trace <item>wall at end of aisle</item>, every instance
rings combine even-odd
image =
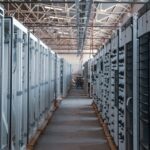
[[[82,74],[82,66],[86,60],[87,61],[89,58],[89,54],[85,54],[83,55],[83,59],[81,62],[80,57],[80,56],[75,55],[77,54],[59,54],[59,56],[63,58],[69,63],[72,65],[72,74],[73,76],[77,74]]]

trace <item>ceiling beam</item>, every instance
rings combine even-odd
[[[3,4],[8,3],[14,3],[12,4],[16,3],[20,4],[21,3],[43,3],[47,4],[60,3],[65,3],[63,4],[67,3],[70,3],[75,4],[75,0],[62,1],[60,0],[50,0],[52,1],[48,0],[41,0],[43,1],[39,0],[21,0],[23,1],[17,0],[4,0],[0,2],[1,3],[5,3]],[[118,1],[106,0],[108,1],[102,0],[96,0],[92,3],[99,4],[104,3],[108,4],[106,3],[111,4],[139,4],[150,3],[150,1],[144,1],[140,0],[136,1],[132,0],[133,1],[125,1],[127,0]],[[85,4],[85,2],[81,2],[80,4],[83,4],[81,3]]]
[[[77,44],[59,44],[61,45],[57,44],[48,44],[47,42],[47,45],[56,46],[77,46]],[[86,45],[85,43],[85,46],[100,46],[98,45]]]
[[[57,52],[57,54],[68,54],[66,55],[73,54],[77,54],[77,52],[68,52],[70,53],[66,52]],[[96,54],[96,52],[91,53],[93,52],[84,52],[81,54]]]
[[[79,26],[73,25],[52,25],[48,23],[37,23],[35,22],[33,26],[33,23],[23,23],[23,24],[28,26],[29,27],[55,27],[58,28],[56,27],[69,28],[67,27],[72,28],[76,28]],[[120,26],[114,25],[113,26],[107,25],[96,25],[90,26],[92,25],[88,26],[90,25],[86,26],[89,28],[115,28]],[[80,27],[84,27],[86,25],[80,25]]]
[[[76,39],[78,38],[74,38],[64,37],[61,37],[57,38],[40,38],[40,39],[44,40],[48,40],[51,39],[49,40],[56,39]],[[107,39],[111,39],[109,38],[105,37],[95,38],[90,37],[92,38],[86,37],[86,39],[103,39],[101,40]],[[79,38],[82,39],[84,38]]]
[[[77,52],[77,50],[73,50],[63,49],[52,49],[53,51],[58,52]],[[92,50],[88,49],[90,50],[84,50],[85,53],[87,51],[88,52],[93,50],[91,49]],[[97,51],[95,48],[93,51]],[[87,46],[87,48],[88,48],[88,47]],[[75,48],[74,47],[74,49],[75,49]]]

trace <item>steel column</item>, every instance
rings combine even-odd
[[[139,133],[138,132],[138,115],[139,117],[138,110],[138,106],[139,108],[138,103],[138,46],[137,31],[137,14],[134,14],[133,17],[133,67],[134,65],[133,70],[133,150],[139,150],[138,141],[139,141],[138,138]]]

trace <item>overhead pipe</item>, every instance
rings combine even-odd
[[[80,15],[82,17],[86,18],[86,22],[85,20],[83,20],[85,24],[85,25],[84,29],[81,30],[83,30],[81,34],[80,32],[80,36],[82,37],[82,39],[80,43],[80,48],[78,50],[81,55],[82,50],[83,52],[83,47],[85,42],[87,27],[88,25],[91,12],[91,11],[93,0],[83,0],[82,1],[80,1],[80,5],[83,6],[81,8],[85,13],[82,12]],[[82,2],[83,4],[83,1],[84,1],[85,5],[81,5]]]
[[[77,31],[77,44],[78,42],[77,47],[77,51],[79,48],[79,41],[80,43],[79,34],[79,0],[75,0],[76,6],[76,17],[77,21],[76,19],[77,23],[76,21]]]

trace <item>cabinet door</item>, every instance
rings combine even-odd
[[[150,51],[150,34],[148,33],[141,37],[140,36],[139,45],[140,43],[139,56],[139,116],[140,114],[139,123],[139,133],[140,135],[139,140],[140,146],[140,150],[149,150],[150,148]]]
[[[126,94],[125,87],[125,46],[124,46],[120,48],[119,49],[119,58],[118,62],[119,74],[119,78],[118,93],[119,91],[118,96],[118,103],[119,101],[118,106],[118,136],[119,146],[119,150],[126,150],[125,143],[125,120],[126,116],[125,111],[125,101],[126,97],[125,92]]]
[[[126,145],[127,143],[126,148],[128,150],[132,150],[133,148],[133,46],[132,42],[129,42],[126,46]]]
[[[11,26],[9,20],[5,21],[5,26],[4,30],[5,34],[4,41],[4,51],[3,48],[3,37],[1,35],[0,39],[1,52],[2,56],[1,55],[2,71],[1,92],[2,92],[1,97],[0,107],[1,111],[0,116],[1,114],[1,121],[0,119],[1,124],[0,143],[0,149],[4,149],[2,148],[8,149],[9,141],[8,143],[10,133],[9,129],[10,117],[10,85],[11,77],[10,79],[11,59],[11,41],[8,35],[10,35],[11,30],[10,29]],[[4,34],[2,33],[3,27],[3,21],[1,15],[0,18],[0,35]]]

